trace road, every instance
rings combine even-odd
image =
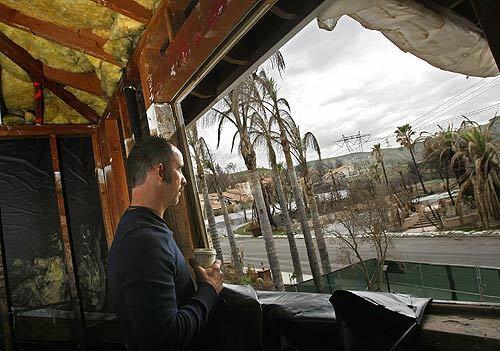
[[[476,265],[500,268],[500,237],[473,237],[469,238],[457,237],[440,238],[432,237],[411,237],[407,238],[392,238],[393,245],[388,258],[405,261],[462,265]],[[245,264],[260,268],[261,262],[268,266],[263,238],[237,238],[238,244],[243,249]],[[282,272],[293,272],[287,238],[276,238],[275,243]],[[339,260],[339,244],[337,240],[328,238],[327,243],[330,260],[334,270],[347,265]],[[301,261],[302,269],[304,274],[311,274],[303,239],[296,239]],[[366,244],[361,251],[364,259],[376,257]],[[224,257],[230,257],[229,244],[227,238],[223,238],[222,245]]]

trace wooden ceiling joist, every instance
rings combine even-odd
[[[87,30],[78,30],[61,26],[32,17],[27,16],[16,10],[8,7],[0,3],[0,21],[8,25],[57,43],[75,50],[80,51],[97,58],[116,65],[122,66],[123,64],[115,59],[112,55],[106,52],[103,47],[107,40]]]
[[[23,48],[12,41],[4,34],[0,31],[0,51],[29,74],[33,80],[39,81],[67,104],[74,109],[84,117],[94,123],[98,123],[100,117],[94,110],[76,98],[73,94],[66,90],[59,84],[49,79],[44,75],[42,63],[34,58]]]
[[[172,101],[182,88],[193,76],[203,63],[208,59],[215,48],[219,46],[236,27],[241,20],[258,4],[264,3],[271,8],[274,1],[243,0],[239,1],[214,0],[200,0],[176,35],[172,44],[168,47],[164,56],[160,59],[153,72],[147,85],[150,87],[151,98],[155,101]]]
[[[135,1],[133,0],[92,0],[92,1],[110,9],[113,11],[121,14],[144,24],[148,23],[152,16],[152,11],[144,7]]]
[[[81,90],[91,94],[99,96],[103,96],[103,93],[99,79],[95,73],[75,73],[63,70],[56,69],[51,67],[44,64],[43,67],[43,73],[46,78],[54,82]]]

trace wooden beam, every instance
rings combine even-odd
[[[147,81],[143,82],[143,86],[148,86],[150,90],[151,101],[160,102],[168,102],[173,101],[175,97],[220,44],[224,41],[246,15],[259,3],[265,3],[269,1],[249,0],[234,1],[222,0],[200,0],[178,32],[173,43],[168,47],[165,54],[160,60],[152,73],[147,77]]]
[[[79,333],[79,341],[85,350],[87,341],[83,303],[81,299],[77,283],[76,267],[76,262],[74,258],[74,252],[69,231],[63,187],[59,158],[57,139],[55,135],[50,135],[50,150],[54,175],[54,181],[56,197],[59,214],[59,218],[61,234],[61,238],[63,249],[63,253],[70,296],[75,319],[81,322],[78,329]]]
[[[497,65],[500,70],[500,23],[498,20],[498,14],[500,14],[500,1],[491,1],[470,0],[471,2],[477,17],[479,19],[481,28],[482,28],[489,45],[489,46]]]
[[[119,62],[110,54],[105,51],[103,47],[107,40],[87,30],[78,30],[67,27],[60,26],[52,23],[43,21],[36,18],[27,16],[20,12],[5,5],[0,3],[0,21],[8,25],[49,40],[87,54],[122,67],[123,63]]]
[[[119,13],[125,16],[133,19],[144,24],[148,23],[152,16],[152,11],[144,7],[135,1],[131,0],[91,0],[98,4],[108,8],[115,12]]]
[[[145,31],[141,36],[125,69],[119,84],[117,86],[103,114],[104,119],[112,118],[118,114],[118,96],[126,85],[131,85],[137,87],[141,84],[140,71],[140,62],[143,58],[143,54],[152,47],[159,49],[163,47],[163,45],[158,46],[157,44],[164,41],[168,36],[168,27],[165,27],[165,31],[160,30],[163,24],[167,25],[166,14],[169,14],[170,24],[175,35],[185,21],[185,11],[187,7],[191,2],[190,0],[162,0],[157,7]]]
[[[114,234],[112,222],[110,212],[110,205],[108,197],[108,191],[106,185],[106,183],[102,161],[99,138],[98,133],[92,134],[92,139],[93,153],[99,190],[100,199],[100,203],[105,230],[105,234],[108,250],[111,246],[112,242],[114,238]]]
[[[109,158],[111,161],[111,167],[116,188],[115,188],[117,205],[119,217],[126,211],[130,204],[128,186],[122,147],[120,135],[117,120],[105,120],[105,132]]]
[[[15,43],[0,31],[0,51],[29,74],[33,80],[39,81],[67,104],[74,109],[84,117],[90,121],[96,123],[99,121],[100,117],[94,110],[76,98],[73,94],[66,90],[60,85],[46,78],[43,72],[43,67],[42,63],[34,58],[23,48]]]
[[[60,84],[78,89],[97,96],[104,96],[101,86],[100,80],[95,73],[76,73],[58,69],[53,68],[47,65],[43,64],[43,73],[47,79]]]
[[[96,133],[98,130],[96,125],[78,125],[52,125],[30,126],[20,126],[12,127],[0,126],[0,137],[27,137],[34,136],[61,135],[87,135],[92,133]]]

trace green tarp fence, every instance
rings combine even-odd
[[[386,269],[384,273],[383,290],[392,292],[408,294],[417,297],[430,297],[434,299],[464,301],[479,301],[500,303],[500,269],[472,266],[462,266],[393,261],[386,261]],[[331,293],[336,290],[366,290],[366,281],[358,263],[327,274],[322,276],[326,291]],[[298,284],[287,286],[286,291],[311,292],[317,292],[311,279]],[[369,271],[373,273],[377,262],[373,259],[365,262]]]

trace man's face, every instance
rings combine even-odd
[[[165,166],[165,172],[169,172],[170,176],[170,182],[163,182],[162,186],[167,204],[167,208],[168,207],[178,204],[183,188],[187,183],[182,171],[184,165],[182,153],[173,145],[173,153],[172,158],[170,164]],[[164,178],[167,179],[169,178],[167,173]]]

